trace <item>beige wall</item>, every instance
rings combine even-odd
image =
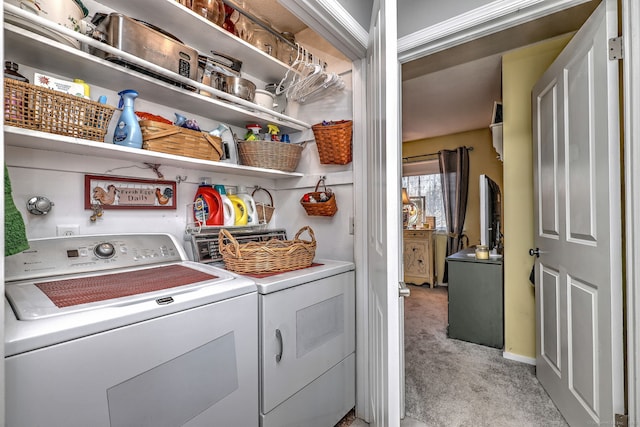
[[[479,176],[484,173],[494,180],[502,190],[503,186],[503,177],[502,162],[497,158],[497,154],[492,144],[492,135],[487,122],[487,128],[456,134],[433,138],[404,142],[402,152],[403,157],[415,156],[432,153],[445,149],[455,149],[460,146],[473,147],[473,151],[469,152],[470,169],[469,184],[469,190],[465,223],[465,233],[469,238],[469,245],[476,245],[480,243],[479,206]]]
[[[572,35],[566,35],[510,52],[503,56],[503,94],[504,188],[503,192],[505,259],[504,267],[505,293],[505,352],[530,358],[535,358],[535,307],[534,290],[529,281],[529,276],[534,260],[528,253],[529,248],[533,247],[533,180],[532,157],[531,106],[531,91],[534,84],[557,56],[570,39]]]

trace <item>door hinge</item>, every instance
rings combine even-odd
[[[615,414],[615,427],[628,427],[628,415],[624,414]]]
[[[608,40],[609,52],[609,60],[620,60],[624,58],[623,51],[623,37],[616,37]]]

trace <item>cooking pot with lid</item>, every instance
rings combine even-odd
[[[92,21],[96,28],[92,37],[103,41],[112,46],[139,58],[193,80],[197,80],[198,64],[198,51],[184,44],[173,35],[149,23],[117,13],[112,13],[108,15],[101,13],[96,13]],[[98,49],[91,48],[90,53],[136,70],[173,83],[171,79],[158,75],[142,66],[132,63],[119,56],[107,53]],[[184,85],[176,82],[180,86]]]
[[[241,71],[242,62],[228,55],[213,51],[211,51],[211,56],[199,55],[199,81],[204,84],[219,90],[249,101],[254,101],[256,87],[254,83],[247,79],[241,77],[240,69]],[[210,96],[208,92],[202,91],[200,93],[206,96]]]

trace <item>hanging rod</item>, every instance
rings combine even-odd
[[[409,159],[437,156],[440,153],[438,152],[433,152],[435,153],[430,153],[418,155],[403,157],[402,158],[403,162],[409,162]],[[473,151],[475,149],[472,147],[463,147],[466,148],[468,152],[469,151]]]

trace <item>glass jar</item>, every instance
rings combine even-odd
[[[297,56],[297,49],[295,46],[295,37],[292,33],[288,32],[284,32],[280,35],[290,43],[288,43],[280,39],[277,40],[278,44],[278,53],[277,58],[282,62],[288,65],[292,65],[295,60]]]
[[[489,250],[487,246],[483,245],[477,245],[475,249],[475,255],[476,259],[483,260],[488,260],[489,258]]]
[[[251,42],[254,46],[266,53],[277,58],[278,54],[278,48],[277,37],[272,33],[258,24],[254,24],[253,35]]]
[[[198,14],[204,17],[217,25],[221,26],[224,24],[225,16],[224,3],[220,0],[192,0],[192,10]]]

